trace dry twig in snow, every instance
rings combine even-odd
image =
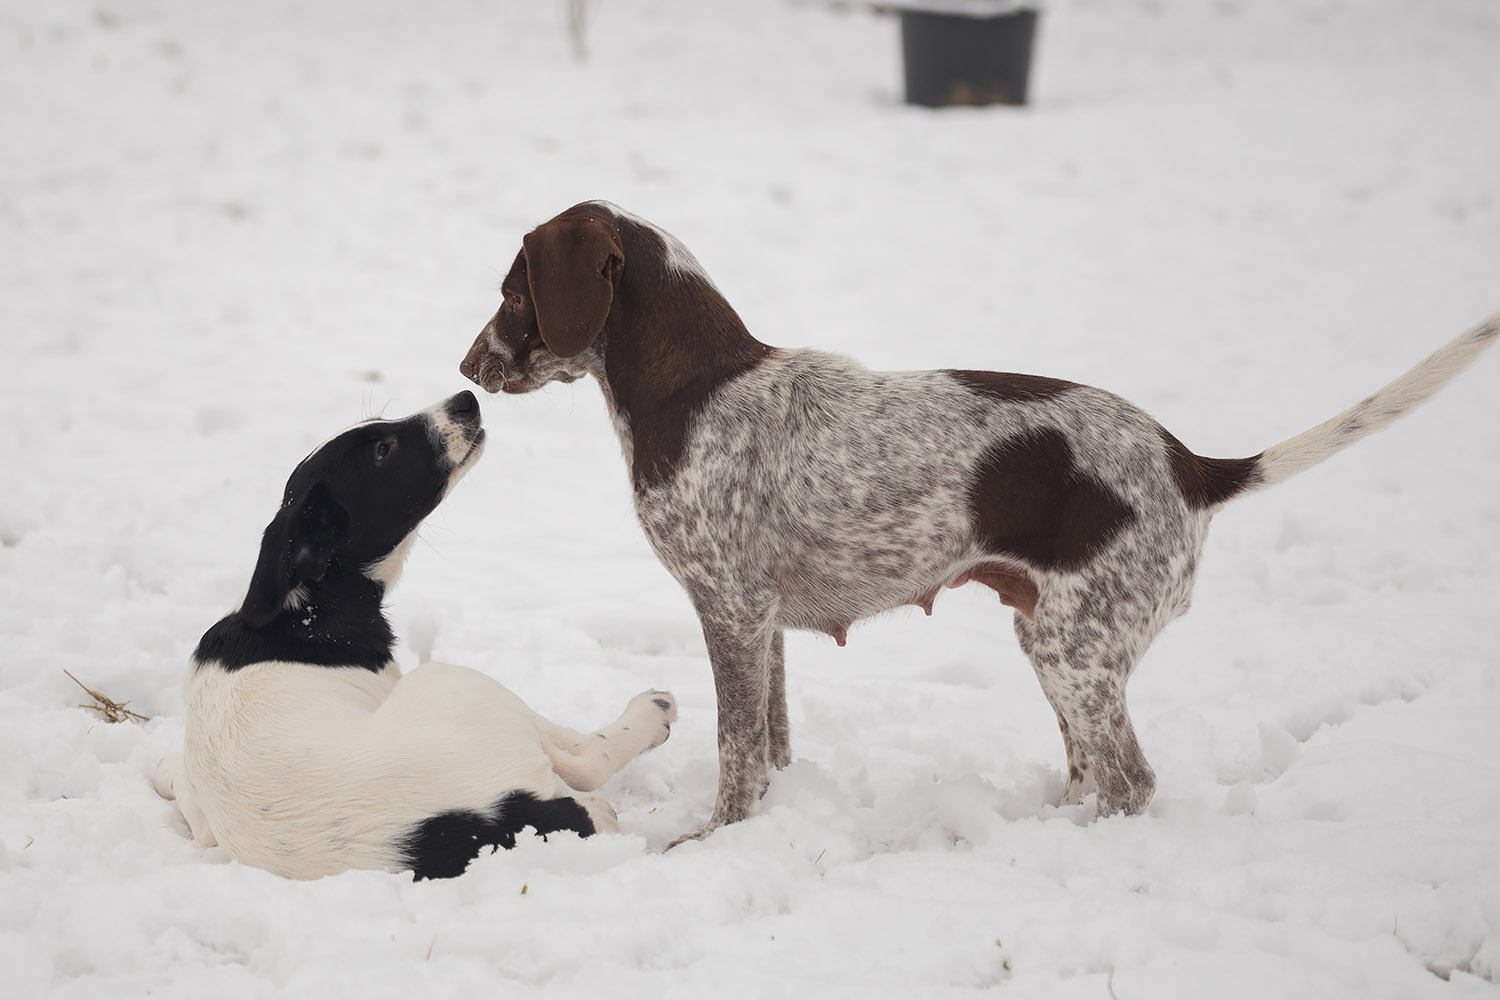
[[[148,721],[150,717],[132,711],[127,708],[129,702],[116,702],[108,697],[86,686],[68,671],[64,669],[64,673],[95,700],[96,704],[82,704],[77,707],[99,712],[110,724],[124,721],[128,718],[143,722]]]

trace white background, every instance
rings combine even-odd
[[[562,2],[3,2],[0,14],[0,992],[7,997],[961,996],[1000,984],[1017,997],[1493,997],[1500,970],[1500,421],[1500,356],[1486,357],[1423,411],[1296,481],[1228,508],[1211,533],[1193,611],[1158,640],[1131,684],[1133,717],[1160,784],[1148,816],[1091,822],[1092,805],[1060,809],[1063,747],[995,596],[976,587],[942,595],[931,620],[914,610],[857,626],[844,650],[818,635],[787,640],[794,762],[749,821],[674,852],[659,848],[707,818],[716,778],[712,682],[695,617],[633,523],[625,471],[596,386],[586,381],[520,399],[485,398],[488,455],[430,522],[389,607],[408,669],[428,655],[484,669],[560,722],[592,728],[647,686],[673,689],[682,705],[674,737],[608,786],[626,836],[525,842],[446,883],[373,872],[293,884],[195,847],[147,778],[182,736],[181,674],[201,632],[242,597],[260,536],[293,464],[327,435],[369,414],[403,415],[466,386],[456,371],[526,230],[579,200],[607,197],[678,235],[764,342],[843,351],[876,368],[971,367],[1052,375],[1111,388],[1147,409],[1198,453],[1248,455],[1333,415],[1500,306],[1500,8],[1488,0],[1056,1],[1043,17],[1030,108],[933,111],[902,106],[898,21],[863,8],[747,1],[594,0],[584,63],[572,57]],[[85,710],[65,670],[154,719],[111,726]]]

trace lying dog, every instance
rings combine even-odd
[[[1050,378],[976,371],[873,373],[842,357],[812,351],[775,349],[754,340],[689,251],[667,233],[605,202],[578,204],[529,233],[501,288],[505,299],[462,362],[461,371],[489,392],[522,393],[592,374],[602,387],[631,472],[638,517],[659,558],[688,591],[703,626],[717,689],[720,775],[713,817],[694,837],[744,817],[790,754],[784,688],[782,629],[826,631],[842,645],[850,623],[910,603],[930,611],[939,590],[974,581],[990,586],[1015,610],[1015,631],[1058,718],[1069,763],[1065,803],[1097,790],[1098,814],[1143,812],[1153,796],[1155,777],[1138,745],[1126,706],[1126,680],[1159,630],[1185,611],[1210,517],[1236,496],[1276,484],[1328,457],[1426,400],[1497,338],[1500,315],[1450,343],[1385,389],[1328,422],[1250,458],[1223,460],[1196,456],[1140,409],[1102,390]]]
[[[185,681],[187,716],[184,750],[162,760],[153,783],[160,794],[177,802],[198,844],[224,846],[235,859],[292,878],[314,878],[354,868],[412,870],[417,878],[455,877],[481,850],[512,846],[520,830],[593,832],[619,829],[613,811],[594,791],[634,757],[666,741],[676,714],[672,695],[652,690],[633,698],[618,721],[588,736],[542,719],[500,683],[463,667],[428,662],[403,677],[392,655],[394,637],[381,608],[421,524],[481,455],[484,437],[477,400],[467,391],[402,420],[364,422],[330,439],[299,464],[287,483],[281,508],[267,528],[244,603],[203,635]]]

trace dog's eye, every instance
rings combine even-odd
[[[382,463],[395,449],[395,441],[387,439],[376,442],[375,450],[375,457],[377,464]]]

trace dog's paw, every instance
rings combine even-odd
[[[659,746],[669,738],[672,724],[676,721],[678,716],[675,698],[671,693],[657,690],[650,690],[633,697],[630,708],[632,714],[638,712],[659,729],[659,734],[653,738],[648,750]]]
[[[664,850],[669,851],[688,842],[704,840],[723,825],[712,820],[696,831],[680,836],[668,844]]]
[[[586,793],[576,792],[571,797],[584,808],[594,825],[596,833],[621,833],[616,811],[603,797],[595,793]]]
[[[175,800],[177,796],[175,788],[176,783],[183,773],[182,753],[173,753],[164,757],[160,762],[154,774],[152,784],[158,795],[167,800]]]

